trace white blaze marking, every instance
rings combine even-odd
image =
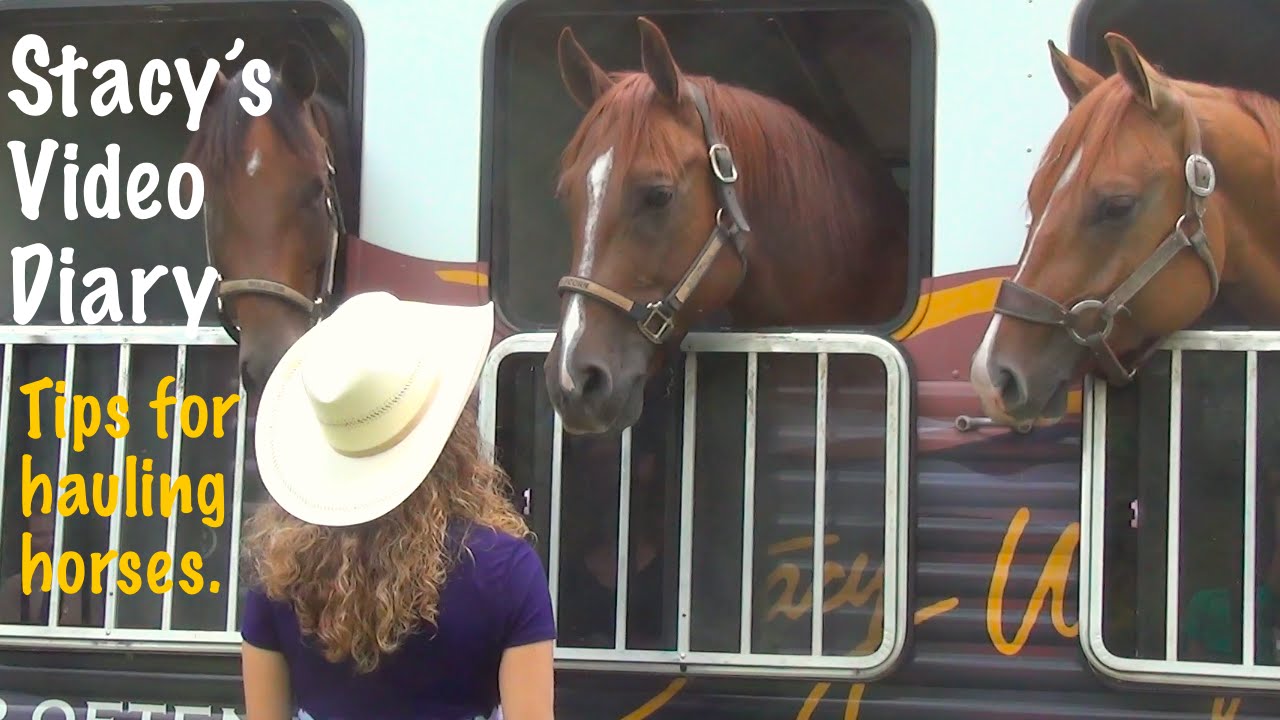
[[[259,149],[255,148],[251,154],[246,167],[247,174],[251,177],[255,176],[261,165],[261,154]]]
[[[1059,194],[1073,178],[1078,168],[1082,154],[1082,147],[1076,150],[1058,180],[1032,233],[1025,252],[1025,258],[1030,258],[1038,235],[1045,220],[1049,215],[1055,199]],[[1025,267],[1025,261],[1018,269],[1013,279],[1016,283],[1020,278]]]
[[[1054,200],[1062,190],[1073,178],[1078,168],[1082,154],[1082,147],[1077,149],[1056,183],[1052,192],[1026,246],[1023,263],[1019,265],[1013,277],[1013,282],[1019,282],[1025,267],[1025,260],[1030,258],[1040,230],[1052,207]],[[990,388],[993,380],[989,377],[988,365],[992,346],[999,329],[1002,318],[1001,314],[994,314],[985,334],[973,358],[970,375],[979,379]]]
[[[575,274],[582,277],[589,277],[593,267],[597,225],[612,168],[613,151],[612,146],[593,161],[586,176],[588,203],[583,232],[583,252]],[[568,360],[574,350],[583,330],[585,310],[583,305],[584,299],[581,294],[575,293],[570,296],[560,332],[561,339],[560,376],[561,387],[567,391],[575,390],[575,384],[569,371]]]

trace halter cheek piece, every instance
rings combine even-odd
[[[632,299],[588,278],[572,275],[563,276],[558,283],[558,293],[573,292],[602,301],[633,319],[642,335],[656,345],[664,344],[674,327],[674,318],[708,271],[726,241],[732,242],[740,261],[743,276],[746,271],[746,234],[750,229],[733,186],[739,176],[731,151],[718,135],[711,111],[700,88],[691,83],[685,86],[701,118],[711,170],[716,181],[715,187],[720,206],[717,212],[715,225],[701,251],[679,282],[660,300],[646,303]]]
[[[300,310],[307,316],[309,325],[313,325],[327,314],[334,289],[336,266],[342,240],[347,233],[337,188],[336,173],[331,148],[326,145],[326,181],[324,191],[324,198],[331,229],[330,241],[325,260],[325,268],[321,277],[316,296],[312,299],[286,284],[270,280],[254,278],[223,280],[219,277],[215,289],[218,318],[224,329],[237,344],[240,339],[240,331],[230,317],[226,309],[225,301],[238,295],[255,294],[276,298]],[[208,265],[214,266],[206,212],[205,217],[205,241]]]
[[[1184,176],[1187,187],[1184,213],[1178,218],[1173,229],[1151,255],[1104,300],[1086,299],[1078,301],[1069,309],[1040,293],[1008,280],[1003,281],[995,302],[994,312],[1036,323],[1062,327],[1074,343],[1091,350],[1112,385],[1123,386],[1131,382],[1138,368],[1157,349],[1158,343],[1153,341],[1126,368],[1107,341],[1113,330],[1115,317],[1121,310],[1128,312],[1127,303],[1143,288],[1184,248],[1191,247],[1205,264],[1211,284],[1210,305],[1219,293],[1220,275],[1211,255],[1203,223],[1206,201],[1216,187],[1215,167],[1202,153],[1199,122],[1188,106],[1184,106],[1188,153],[1184,165]],[[1191,222],[1195,228],[1188,232]]]

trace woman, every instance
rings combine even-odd
[[[465,409],[488,351],[493,329],[493,306],[453,307],[401,301],[384,292],[353,296],[290,348],[266,384],[257,417],[256,450],[262,480],[273,501],[249,520],[244,551],[255,580],[244,607],[242,661],[247,712],[251,720],[282,720],[298,713],[318,719],[471,720],[501,715],[504,720],[552,719],[552,651],[556,625],[541,561],[525,539],[529,529],[507,499],[508,479],[499,468],[479,457],[475,416]]]

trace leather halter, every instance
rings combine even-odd
[[[239,295],[254,294],[276,298],[301,311],[307,316],[309,325],[313,325],[327,314],[334,289],[336,266],[342,240],[346,235],[346,228],[337,187],[336,172],[331,147],[326,143],[326,177],[324,196],[331,229],[330,242],[325,261],[325,267],[315,298],[310,298],[292,287],[276,281],[256,278],[223,280],[220,274],[215,286],[215,294],[218,318],[223,328],[237,344],[240,339],[240,331],[226,311],[225,300]],[[208,230],[207,210],[203,214],[205,225],[205,242],[207,261],[210,266],[215,267]]]
[[[642,335],[656,345],[664,344],[674,327],[674,318],[704,277],[726,241],[730,241],[736,250],[744,276],[747,268],[746,234],[751,231],[733,186],[739,176],[731,151],[719,136],[714,124],[712,113],[700,88],[690,83],[686,88],[702,120],[710,165],[720,206],[716,214],[715,225],[701,251],[679,282],[660,300],[646,303],[632,299],[588,278],[572,275],[563,276],[558,283],[558,293],[575,292],[602,301],[633,319]]]
[[[1125,367],[1107,341],[1114,328],[1115,316],[1122,311],[1129,312],[1127,303],[1142,289],[1184,248],[1193,248],[1205,265],[1211,282],[1210,304],[1217,298],[1220,282],[1219,273],[1211,255],[1203,221],[1206,200],[1216,187],[1215,166],[1202,154],[1200,124],[1188,105],[1184,105],[1187,148],[1188,154],[1184,163],[1184,177],[1187,187],[1184,213],[1178,218],[1173,229],[1151,255],[1104,300],[1086,299],[1078,301],[1069,309],[1042,294],[1009,280],[1003,280],[995,302],[995,312],[1035,323],[1062,327],[1075,343],[1092,351],[1107,378],[1113,385],[1123,386],[1131,382],[1139,367],[1158,347],[1158,341],[1150,341],[1129,367]],[[1188,233],[1187,226],[1194,222],[1194,230]]]

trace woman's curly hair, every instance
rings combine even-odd
[[[335,663],[349,658],[359,673],[373,671],[382,655],[396,650],[409,633],[436,622],[441,587],[461,546],[447,541],[450,522],[472,523],[523,538],[531,534],[525,522],[509,501],[510,479],[500,467],[479,457],[479,435],[473,410],[464,410],[441,454],[425,481],[398,507],[376,520],[350,527],[324,527],[301,522],[270,500],[245,523],[243,553],[250,574],[269,598],[291,602],[303,635],[317,638],[326,658]]]

